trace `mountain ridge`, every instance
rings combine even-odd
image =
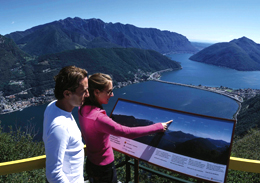
[[[0,70],[1,74],[0,85],[0,91],[4,88],[7,90],[9,90],[11,80],[19,78],[24,77],[23,70],[18,71],[26,61],[26,57],[30,58],[29,57],[29,55],[25,53],[17,47],[17,46],[12,40],[1,35],[0,36]]]
[[[62,51],[80,48],[91,48],[104,47],[108,48],[115,47],[149,49],[162,53],[177,52],[185,52],[194,53],[198,51],[189,41],[185,36],[174,32],[164,31],[154,28],[139,28],[133,25],[117,23],[106,23],[99,19],[82,19],[78,17],[72,18],[68,17],[68,18],[33,27],[24,31],[19,31],[4,35],[7,37],[13,39],[22,50],[32,55],[41,55],[60,52]]]
[[[227,42],[217,43],[205,48],[197,53],[191,56],[190,59],[191,60],[195,61],[214,65],[218,66],[225,67],[241,71],[256,71],[260,70],[260,45],[249,39],[245,37],[240,37],[242,38],[231,40],[233,41]]]
[[[152,50],[146,50],[134,48],[94,48],[69,50],[62,52],[35,57],[34,58],[20,50],[11,39],[0,36],[0,55],[3,55],[0,59],[0,69],[4,75],[0,79],[0,92],[6,96],[15,94],[30,88],[27,97],[39,96],[44,93],[45,90],[53,88],[54,84],[53,76],[57,74],[58,70],[68,65],[74,65],[86,69],[91,74],[98,72],[102,72],[111,75],[115,84],[119,82],[135,82],[136,79],[141,81],[149,78],[146,75],[153,72],[170,68],[175,69],[181,69],[180,64],[157,52]],[[11,49],[10,47],[6,40],[10,41]],[[25,95],[22,96],[24,99]]]

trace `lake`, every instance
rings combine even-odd
[[[140,83],[134,84],[118,89],[114,90],[115,97],[110,98],[109,104],[105,105],[104,107],[108,114],[110,114],[118,98],[123,98],[149,104],[173,109],[205,115],[231,119],[238,108],[238,104],[233,100],[222,95],[197,89],[152,81],[147,81]],[[164,73],[160,79],[167,81],[172,81],[187,84],[213,86],[225,86],[236,89],[241,88],[253,88],[257,89],[260,88],[260,71],[248,72],[236,71],[231,69],[223,68],[192,61],[188,59],[192,54],[176,54],[174,55],[167,55],[172,59],[181,63],[183,69],[181,70]],[[0,115],[0,119],[5,130],[8,130],[9,125],[20,127],[22,128],[28,124],[35,125],[35,129],[39,131],[36,139],[40,140],[42,135],[42,129],[43,113],[47,104],[44,105],[31,107],[27,108],[22,111],[19,111],[8,114]],[[73,114],[76,120],[78,119],[77,110],[75,107]]]
[[[202,63],[189,60],[189,57],[193,54],[176,54],[172,55],[168,55],[171,59],[180,62],[183,68],[182,70],[171,72],[165,73],[160,79],[167,81],[172,81],[187,84],[199,85],[199,84],[207,86],[215,87],[222,86],[229,87],[234,89],[245,88],[260,89],[260,71],[239,71],[231,69]]]

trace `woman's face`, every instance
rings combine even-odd
[[[100,102],[98,103],[102,105],[103,104],[107,104],[109,100],[109,98],[114,96],[113,91],[113,86],[112,81],[109,81],[109,83],[107,87],[102,91],[100,91],[98,90],[96,95],[97,99],[97,101]]]

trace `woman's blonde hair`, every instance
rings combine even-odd
[[[107,88],[110,82],[112,82],[112,78],[108,75],[103,73],[96,73],[92,75],[91,74],[88,80],[88,83],[89,97],[86,98],[84,103],[83,106],[86,105],[92,105],[100,108],[103,109],[102,105],[99,104],[95,96],[94,92],[97,88],[99,91],[103,91],[106,87]]]

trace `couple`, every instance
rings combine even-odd
[[[110,144],[109,135],[112,134],[117,136],[121,136],[129,138],[135,138],[153,133],[166,131],[168,125],[171,121],[164,123],[158,123],[144,127],[136,127],[132,128],[120,125],[107,116],[101,105],[108,103],[109,98],[113,96],[113,86],[111,76],[101,73],[93,74],[88,79],[88,74],[86,70],[73,66],[67,66],[60,70],[57,76],[54,77],[56,83],[54,93],[57,100],[50,103],[47,107],[44,113],[43,132],[43,140],[45,145],[46,161],[46,175],[47,179],[50,183],[55,182],[60,182],[65,183],[69,182],[82,183],[84,182],[83,174],[84,154],[82,139],[81,134],[86,142],[87,150],[86,170],[90,183],[107,182],[117,182],[116,170],[115,170],[113,150]],[[79,107],[79,119],[81,131],[79,129],[72,114],[73,107]]]

